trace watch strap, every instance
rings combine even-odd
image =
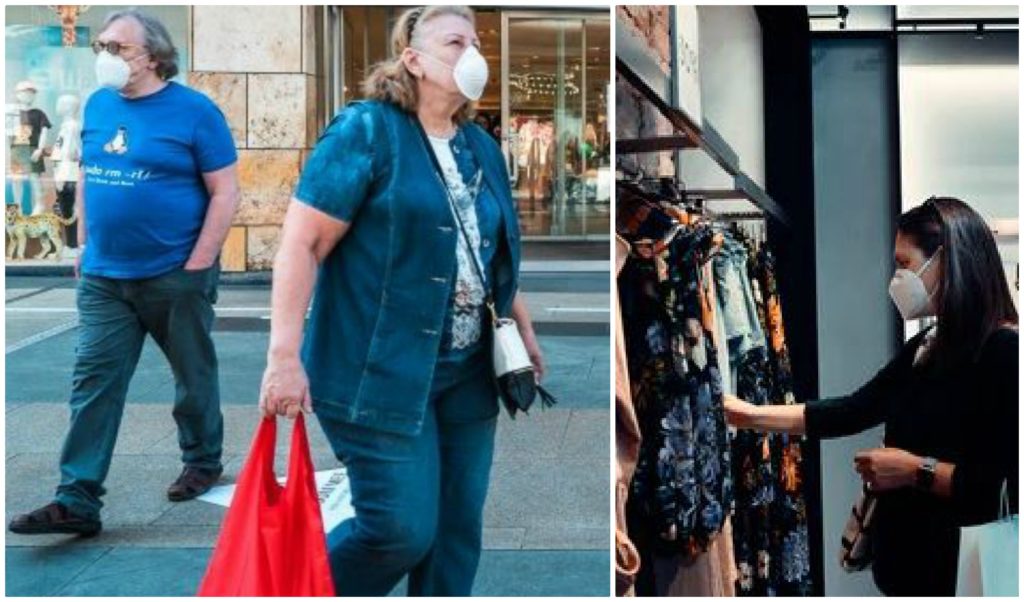
[[[937,464],[937,460],[932,457],[925,457],[919,466],[916,473],[916,487],[925,491],[930,491],[933,485],[935,477]]]

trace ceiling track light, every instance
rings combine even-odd
[[[952,33],[973,34],[974,39],[981,40],[992,32],[1009,31],[1018,31],[1019,25],[1017,18],[983,18],[978,17],[969,19],[953,18],[899,19],[895,21],[895,31],[915,33]]]
[[[845,30],[847,26],[850,9],[845,5],[836,5],[836,14],[809,14],[808,19],[812,21],[819,20],[831,21],[834,20],[839,30]]]

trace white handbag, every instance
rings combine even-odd
[[[517,411],[528,412],[539,393],[543,407],[550,407],[556,404],[555,398],[542,387],[537,381],[532,364],[515,321],[509,318],[503,318],[498,315],[490,290],[486,290],[486,303],[492,322],[492,355],[494,372],[500,396],[510,417],[514,419]],[[472,252],[472,246],[462,220],[433,149],[419,120],[411,116],[418,128],[426,150],[435,168],[435,173],[446,193],[453,214],[472,257],[472,263],[482,285],[486,282],[476,254]]]
[[[491,302],[490,306],[493,318],[493,343],[492,347],[494,372],[502,400],[511,418],[515,418],[516,411],[527,413],[537,395],[541,397],[543,407],[552,407],[557,401],[536,380],[533,367],[515,321],[509,318],[497,318]]]

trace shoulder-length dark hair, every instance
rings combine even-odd
[[[934,369],[944,370],[977,360],[988,337],[1004,324],[1018,324],[1018,316],[992,232],[982,217],[961,200],[955,198],[931,197],[923,204],[901,215],[897,223],[898,232],[909,238],[929,258],[941,248],[942,277],[936,294],[937,324],[936,338],[925,361]]]

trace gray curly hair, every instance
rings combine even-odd
[[[157,63],[156,73],[162,80],[168,80],[176,76],[179,72],[178,62],[179,56],[167,29],[159,20],[136,9],[125,9],[110,13],[105,19],[102,30],[106,30],[114,21],[127,18],[132,19],[141,25],[144,31],[145,47],[151,56]]]

